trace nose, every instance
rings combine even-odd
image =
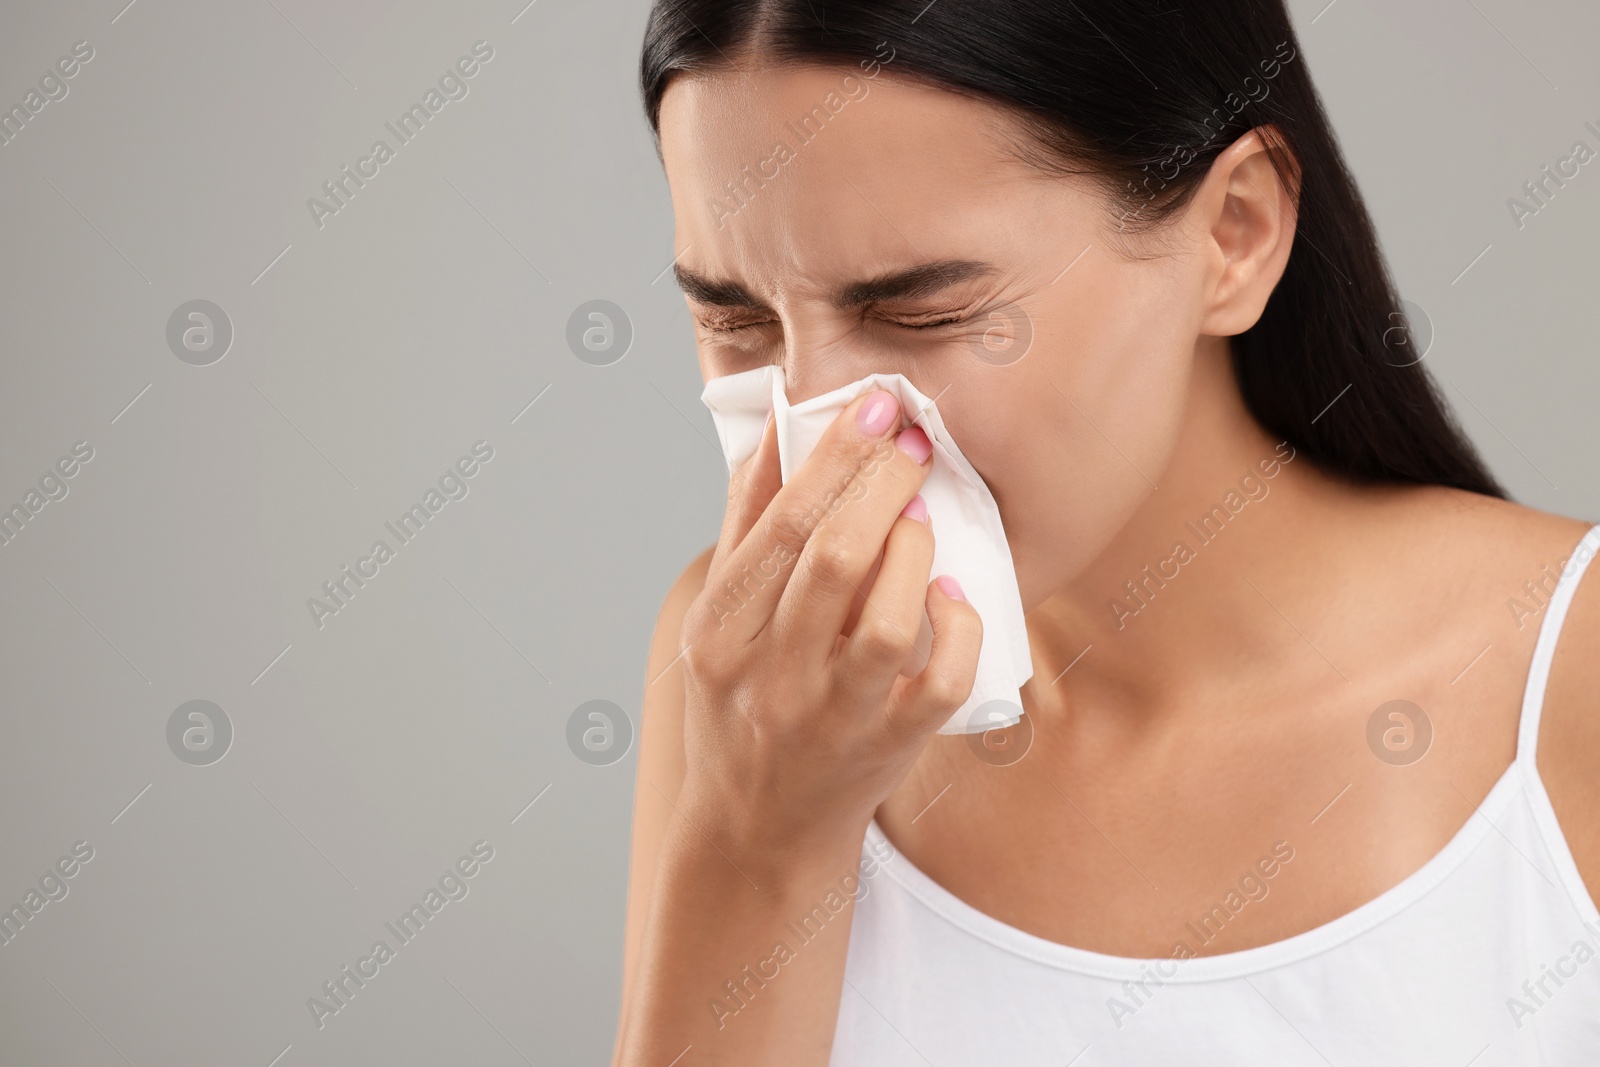
[[[825,394],[876,372],[888,372],[890,368],[868,348],[868,342],[857,333],[834,324],[798,321],[785,317],[783,349],[780,365],[783,371],[786,395],[791,405]]]

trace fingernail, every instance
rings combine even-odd
[[[941,575],[936,579],[936,583],[942,592],[953,599],[965,602],[966,598],[959,583],[952,575]]]
[[[858,410],[858,428],[868,436],[876,437],[884,433],[897,421],[899,414],[898,401],[893,394],[885,390],[878,390],[871,394]]]
[[[902,431],[896,436],[896,447],[910,456],[919,465],[926,461],[932,452],[932,444],[925,432],[919,427],[914,425]]]
[[[763,430],[765,432],[766,427],[771,425],[774,417],[774,409],[769,408]]]
[[[903,509],[901,515],[926,524],[929,520],[925,501],[920,493],[913,497]]]

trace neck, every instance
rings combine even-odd
[[[1263,429],[1247,411],[1236,383],[1225,339],[1208,339],[1199,348],[1182,430],[1167,468],[1150,476],[1157,486],[1105,549],[1085,570],[1027,613],[1036,672],[1023,691],[1031,706],[1046,714],[1063,707],[1067,688],[1096,702],[1145,712],[1203,701],[1207,693],[1237,685],[1241,672],[1266,670],[1295,634],[1293,605],[1302,605],[1347,565],[1350,501],[1359,491],[1316,470],[1308,458]]]

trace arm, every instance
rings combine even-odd
[[[619,1067],[699,1067],[712,1064],[824,1066],[829,1058],[841,993],[860,846],[873,812],[906,773],[937,728],[971,693],[982,627],[973,607],[928,580],[934,540],[923,511],[902,512],[926,477],[929,449],[920,429],[896,439],[897,410],[877,392],[849,404],[792,480],[779,477],[775,429],[770,423],[756,453],[732,478],[723,532],[701,579],[686,573],[682,585],[703,585],[674,625],[666,608],[651,657],[663,694],[651,695],[642,736],[623,1008],[614,1060]],[[899,675],[926,609],[934,634],[928,664],[912,678]],[[856,599],[870,585],[854,627]],[[820,907],[827,920],[804,923]]]
[[[628,1019],[631,993],[662,841],[685,775],[683,741],[684,681],[679,654],[679,635],[687,607],[702,592],[715,547],[711,546],[692,560],[666,594],[653,635],[646,668],[633,811],[623,963],[621,1020]],[[619,1026],[618,1049],[623,1033]]]

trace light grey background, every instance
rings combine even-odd
[[[634,90],[644,0],[360,4],[280,0],[73,0],[0,9],[0,104],[10,108],[79,39],[96,55],[0,154],[0,506],[10,508],[80,439],[95,456],[0,554],[0,904],[10,907],[79,839],[95,856],[0,954],[0,1062],[8,1064],[573,1064],[605,1061],[616,1021],[633,753],[607,767],[582,763],[567,746],[567,718],[585,700],[615,700],[636,722],[648,637],[665,588],[717,531],[726,472],[700,394],[688,316],[666,270],[673,256],[669,201]],[[1495,470],[1524,502],[1574,516],[1600,516],[1600,472],[1594,464],[1600,161],[1590,165],[1519,231],[1505,201],[1582,139],[1600,149],[1600,9],[1579,0],[1296,1],[1302,45],[1375,216],[1404,295],[1427,311],[1437,336],[1428,361]],[[496,858],[320,1030],[305,1002],[351,964],[477,840]],[[305,603],[359,556],[479,439],[495,459],[320,630]],[[314,223],[305,201],[356,159],[477,40],[495,56],[338,214]],[[627,356],[607,367],[579,361],[565,342],[572,310],[597,297],[625,308],[635,331]],[[209,367],[180,362],[166,345],[168,315],[193,298],[221,305],[235,332],[230,352]],[[235,728],[225,759],[193,767],[167,747],[168,716],[194,698],[218,703]]]

